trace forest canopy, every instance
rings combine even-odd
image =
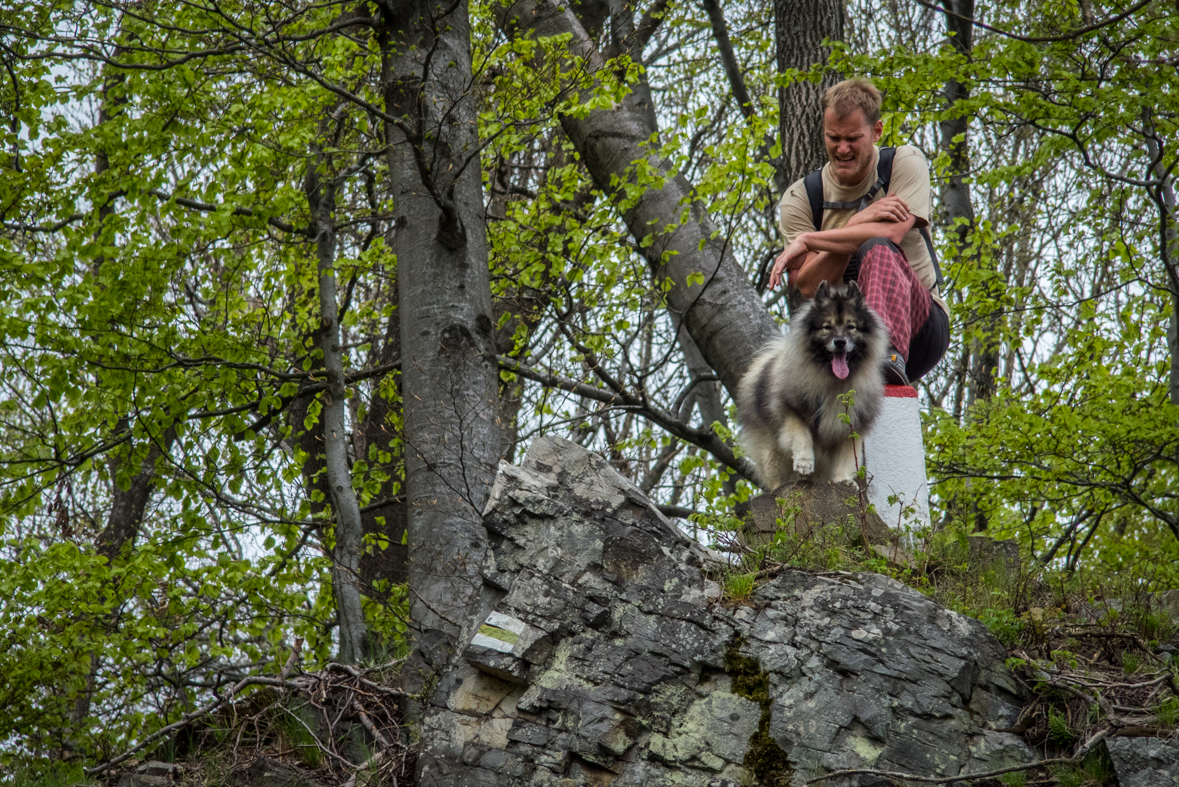
[[[98,2],[0,4],[0,638],[0,762],[70,757],[101,764],[248,675],[276,674],[296,646],[307,663],[380,661],[402,653],[408,632],[456,632],[484,546],[479,516],[499,461],[516,462],[536,435],[559,434],[597,452],[706,542],[756,489],[734,438],[733,386],[754,353],[788,318],[787,299],[766,284],[781,243],[775,210],[783,188],[823,162],[817,103],[821,89],[846,75],[870,76],[885,93],[885,144],[917,145],[934,167],[935,238],[951,307],[951,351],[920,386],[935,527],[1017,539],[1027,560],[1053,569],[1133,576],[1151,587],[1179,587],[1179,258],[1174,180],[1179,157],[1179,10],[1164,0],[1100,2],[849,1],[583,3],[401,0]]]

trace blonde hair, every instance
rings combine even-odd
[[[874,124],[880,119],[882,98],[879,90],[869,79],[856,77],[838,83],[827,90],[823,96],[821,106],[823,113],[832,108],[838,118],[846,118],[857,110],[862,110],[868,124]]]

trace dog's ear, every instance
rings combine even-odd
[[[846,286],[848,295],[851,300],[861,302],[865,299],[863,293],[859,286],[857,281],[853,279],[847,282]]]
[[[821,281],[816,290],[814,298],[815,301],[824,300],[830,298],[830,289],[826,281]]]

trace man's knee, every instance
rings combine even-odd
[[[904,254],[897,244],[885,237],[881,236],[877,236],[869,239],[862,244],[859,249],[857,254],[858,258],[862,260],[869,251],[875,248],[882,247],[886,248],[899,254]]]

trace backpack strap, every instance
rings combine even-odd
[[[940,292],[944,285],[944,280],[938,259],[928,227],[922,227],[918,230],[924,240],[935,270],[935,282]]]
[[[879,149],[877,169],[878,178],[871,188],[859,201],[857,207],[861,211],[869,205],[878,193],[882,191],[887,195],[891,180],[892,169],[896,151],[896,147],[883,147]]]
[[[808,174],[804,180],[804,186],[806,190],[811,210],[813,225],[816,231],[821,230],[822,220],[822,214],[824,209],[822,175],[822,167]]]
[[[827,209],[838,210],[855,209],[859,211],[865,209],[882,190],[887,194],[891,181],[891,177],[896,147],[881,147],[879,151],[876,182],[860,200],[851,202],[831,202],[823,200],[822,167],[810,173],[803,179],[811,209],[813,226],[817,232],[821,229],[823,211]],[[918,230],[925,243],[935,269],[936,285],[940,288],[945,284],[928,226]]]

